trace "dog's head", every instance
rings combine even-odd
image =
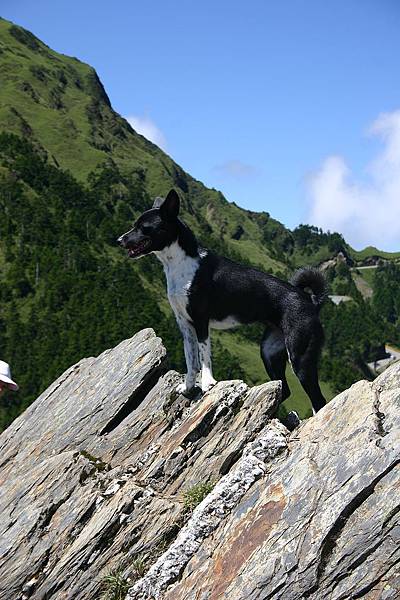
[[[154,251],[160,251],[169,246],[178,238],[178,218],[180,202],[178,194],[175,190],[171,190],[165,199],[159,198],[155,199],[152,209],[144,212],[137,220],[132,229],[120,236],[117,241],[119,245],[128,250],[128,256],[131,258],[138,258]]]

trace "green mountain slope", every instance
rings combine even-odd
[[[1,59],[0,82],[0,123],[4,129],[26,137],[48,153],[49,162],[71,172],[79,181],[86,181],[88,175],[100,164],[117,167],[122,176],[130,176],[134,173],[139,173],[144,177],[146,190],[151,197],[164,194],[173,186],[178,187],[187,201],[185,207],[185,217],[190,224],[198,228],[202,219],[202,229],[209,229],[226,239],[227,244],[244,256],[261,264],[266,268],[280,269],[283,265],[270,255],[269,249],[265,245],[261,253],[259,247],[262,242],[262,230],[255,215],[228,203],[218,191],[208,189],[185,172],[156,146],[134,131],[129,124],[114,111],[94,69],[74,58],[70,58],[54,52],[29,32],[4,20],[0,20],[0,43]],[[233,237],[239,226],[243,227],[244,232],[240,245]],[[275,227],[285,230],[279,223],[273,222]]]
[[[94,70],[78,60],[54,52],[27,31],[0,18],[0,236],[0,356],[11,363],[22,392],[2,399],[0,423],[6,424],[67,366],[86,355],[97,353],[143,327],[152,326],[165,339],[173,367],[184,370],[181,340],[165,295],[162,269],[154,257],[132,263],[115,245],[115,239],[156,196],[165,194],[173,185],[183,198],[183,216],[205,245],[242,262],[257,266],[285,278],[299,265],[320,263],[341,252],[357,261],[354,253],[339,234],[327,234],[306,225],[291,231],[265,213],[246,211],[227,201],[222,194],[196,181],[156,146],[138,134],[112,108],[105,91]],[[322,364],[328,398],[340,386],[346,387],[363,374],[363,365],[375,347],[389,338],[395,343],[394,322],[369,313],[372,309],[359,295],[349,271],[339,265],[328,270],[333,293],[346,292],[355,299],[351,308],[327,306],[323,316],[329,338]],[[260,333],[256,327],[214,336],[214,363],[218,377],[243,377],[252,384],[266,380],[257,345]],[[354,335],[334,337],[337,321],[371,324],[358,333],[360,344],[353,344]],[[299,407],[302,417],[310,413],[309,404],[290,371],[289,376],[296,384],[286,407]],[[339,359],[345,346],[350,351],[345,362]]]
[[[196,230],[203,229],[216,234],[236,253],[251,261],[274,271],[287,268],[288,262],[294,266],[308,262],[316,264],[332,255],[334,244],[330,243],[326,233],[324,243],[319,243],[318,252],[305,253],[295,246],[290,232],[281,224],[266,213],[256,213],[241,209],[232,203],[228,203],[219,191],[208,189],[189,175],[159,148],[134,131],[127,121],[113,110],[107,95],[94,69],[79,60],[56,53],[31,33],[0,18],[0,87],[0,123],[3,129],[26,137],[47,154],[49,163],[69,171],[80,181],[85,182],[89,174],[99,165],[116,166],[124,178],[136,173],[144,178],[146,190],[150,197],[164,194],[173,186],[179,188],[185,200],[185,218]],[[367,248],[359,254],[342,241],[347,251],[356,260],[362,260],[371,256],[398,257],[400,253],[384,253],[374,248]]]

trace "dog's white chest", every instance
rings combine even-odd
[[[157,256],[163,264],[167,282],[167,292],[169,301],[174,312],[177,316],[181,316],[188,320],[190,320],[187,310],[188,304],[188,297],[191,285],[196,272],[199,266],[199,259],[190,257],[182,250],[178,244],[173,244],[162,252],[156,252]]]

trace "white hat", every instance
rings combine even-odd
[[[14,391],[18,391],[19,387],[11,378],[11,373],[10,369],[9,364],[5,362],[0,360],[0,381],[2,381],[8,384],[9,388]]]

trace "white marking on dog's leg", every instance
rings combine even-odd
[[[292,361],[290,355],[288,348],[287,351],[288,361],[293,373],[296,375],[296,373],[293,367]]]
[[[200,371],[199,358],[199,354],[197,338],[195,330],[188,321],[180,317],[177,320],[177,321],[183,337],[185,358],[187,367],[187,373],[185,377],[185,382],[178,385],[177,388],[178,393],[184,393],[190,391],[195,385],[197,373]]]
[[[214,378],[212,373],[211,352],[211,346],[210,337],[202,342],[199,342],[199,351],[201,366],[201,387],[203,392],[205,392],[213,386],[217,382]]]

